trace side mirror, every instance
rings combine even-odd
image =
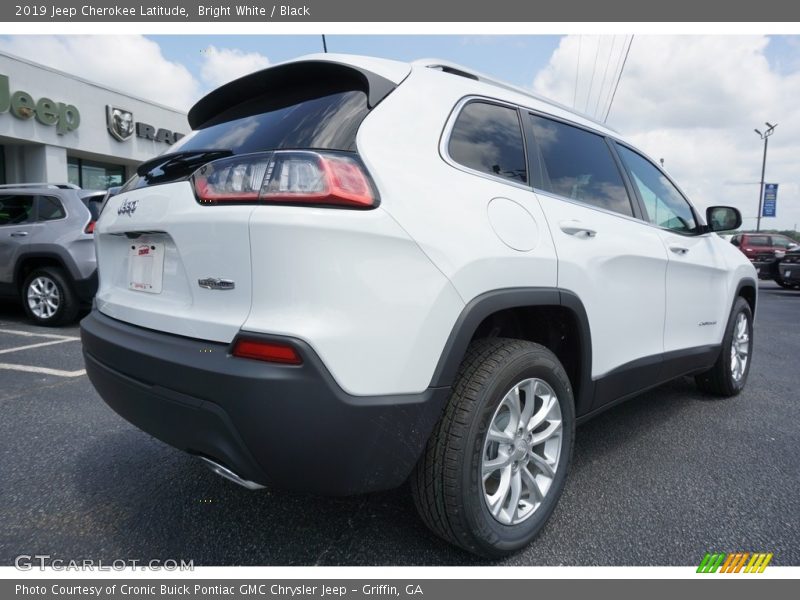
[[[738,247],[741,246],[741,243],[739,239],[738,238],[734,238],[730,241],[733,245]]]
[[[708,231],[718,232],[721,231],[729,231],[737,229],[742,225],[742,219],[740,211],[734,207],[724,206],[713,206],[706,209],[706,219]]]

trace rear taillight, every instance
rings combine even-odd
[[[248,339],[238,339],[235,343],[232,352],[233,357],[246,358],[270,362],[294,365],[298,365],[302,364],[302,359],[296,350],[291,345],[274,342]]]
[[[87,234],[93,234],[94,232],[96,222],[97,221],[93,220],[89,222],[85,228],[84,232]]]
[[[198,201],[202,204],[235,203],[283,204],[361,208],[370,208],[377,205],[377,196],[365,169],[357,157],[345,154],[310,151],[277,151],[264,153],[242,155],[220,159],[206,164],[194,173],[191,179]]]

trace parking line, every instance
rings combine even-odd
[[[85,369],[73,371],[67,371],[33,366],[13,364],[4,363],[0,363],[0,369],[13,370],[27,372],[38,373],[63,377],[78,377],[86,374]]]
[[[0,354],[15,352],[25,350],[63,343],[67,342],[76,341],[77,338],[73,339],[61,339],[44,342],[17,347],[5,349],[0,350]]]
[[[41,337],[64,340],[64,341],[75,340],[81,339],[77,336],[68,336],[53,334],[37,333],[24,331],[20,330],[4,329],[0,329],[0,333],[4,333],[14,335],[18,335],[28,337]]]

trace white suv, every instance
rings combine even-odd
[[[253,489],[264,486],[339,495],[394,488],[409,480],[421,517],[438,535],[474,553],[498,557],[524,547],[541,530],[562,493],[577,424],[618,402],[674,378],[693,374],[703,390],[726,397],[740,393],[749,372],[757,288],[755,271],[742,253],[713,232],[735,229],[742,219],[734,208],[714,207],[702,218],[663,171],[614,132],[562,106],[441,61],[397,62],[353,56],[319,55],[285,63],[228,83],[200,100],[188,114],[193,131],[166,154],[145,163],[106,208],[95,229],[100,279],[94,312],[81,323],[87,371],[102,398],[124,418],[163,441],[203,458],[217,473]]]

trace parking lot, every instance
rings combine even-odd
[[[196,565],[224,565],[479,564],[483,562],[436,539],[417,518],[408,489],[353,498],[324,498],[273,491],[250,492],[211,474],[200,462],[145,435],[121,419],[100,400],[83,372],[78,326],[47,330],[29,325],[18,307],[2,303],[0,315],[0,564],[10,565],[18,554],[47,554],[60,559],[193,559]],[[757,317],[754,359],[747,390],[737,398],[722,401],[700,395],[690,379],[680,380],[610,410],[579,429],[572,468],[561,503],[536,543],[502,563],[520,565],[696,565],[706,551],[774,551],[773,565],[800,565],[800,427],[797,416],[800,385],[800,292],[783,290],[771,283],[762,283]]]

